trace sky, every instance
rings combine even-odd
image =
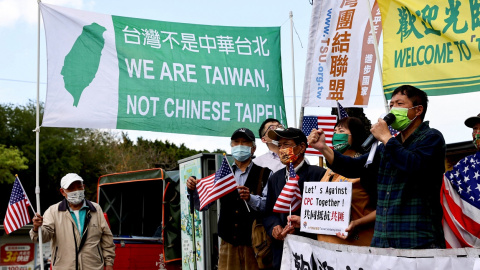
[[[293,105],[294,101],[293,84],[292,54],[289,13],[292,10],[295,28],[293,40],[294,54],[296,114],[298,120],[304,81],[309,28],[312,7],[308,0],[260,0],[226,1],[212,0],[206,1],[184,0],[180,1],[152,0],[127,1],[123,0],[96,1],[90,0],[45,0],[46,3],[100,13],[156,20],[197,24],[236,26],[281,26],[281,35],[283,84],[288,126],[295,126]],[[7,104],[23,105],[36,100],[37,62],[37,0],[0,0],[0,103]],[[466,118],[480,113],[480,92],[475,93],[435,97],[431,97],[426,117],[430,122],[430,126],[440,130],[443,134],[447,144],[471,140],[471,129],[467,128],[463,123]],[[230,139],[226,137],[216,137],[126,130],[132,140],[140,136],[152,140],[166,140],[178,144],[184,143],[187,147],[199,150],[230,149]],[[385,111],[383,94],[378,74],[376,74],[368,108],[364,109],[367,116],[373,123]],[[40,101],[45,102],[47,65],[43,23],[40,29]],[[305,108],[305,115],[329,115],[332,108]],[[257,156],[267,152],[266,146],[257,138]]]

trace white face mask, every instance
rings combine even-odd
[[[79,204],[83,201],[85,197],[84,190],[77,190],[79,191],[67,192],[65,191],[67,195],[67,201],[72,204],[74,205],[78,205]]]

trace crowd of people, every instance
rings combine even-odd
[[[419,249],[446,248],[442,226],[442,208],[440,202],[440,193],[445,166],[446,145],[442,134],[424,121],[428,105],[428,98],[425,92],[413,86],[405,85],[394,90],[390,104],[390,112],[395,115],[395,121],[390,125],[401,133],[393,137],[386,122],[381,118],[371,127],[370,132],[379,142],[372,163],[365,167],[369,154],[360,146],[368,134],[362,121],[354,117],[343,118],[335,125],[332,150],[327,144],[324,129],[314,130],[309,134],[305,134],[298,128],[285,128],[277,119],[266,119],[257,131],[261,141],[267,145],[269,152],[255,158],[256,145],[254,132],[246,128],[240,128],[234,131],[231,137],[231,154],[235,160],[232,169],[238,185],[237,192],[232,192],[220,198],[220,214],[218,222],[218,234],[220,238],[218,269],[280,269],[284,241],[287,235],[295,234],[331,243],[386,248]],[[75,174],[68,174],[61,181],[61,192],[65,200],[49,208],[43,217],[38,214],[33,220],[34,227],[30,232],[32,240],[38,241],[38,229],[42,227],[43,242],[52,240],[53,254],[53,265],[60,269],[69,269],[74,265],[83,265],[85,269],[111,269],[115,256],[112,235],[104,219],[101,208],[96,204],[84,199],[83,179]],[[300,209],[287,213],[274,212],[273,208],[290,175],[291,167],[298,177],[298,186],[302,194],[305,182],[352,182],[352,197],[350,223],[345,230],[349,235],[316,235],[300,231]],[[257,255],[252,247],[252,224],[258,220],[262,221],[267,234],[271,239],[271,257],[267,257],[269,261],[258,264]],[[304,159],[307,146],[320,150],[326,160],[328,169],[310,164]],[[466,119],[465,125],[473,130],[473,143],[477,149],[476,158],[480,152],[480,115]],[[194,200],[195,208],[199,209],[199,202],[196,177],[189,177],[186,183],[190,200]]]
[[[255,148],[253,133],[245,128],[243,133],[235,131],[231,137],[232,155],[234,159],[234,172],[239,185],[238,192],[232,192],[228,199],[221,199],[218,229],[221,240],[219,259],[219,269],[258,269],[250,240],[253,220],[261,216],[267,233],[271,237],[273,257],[271,265],[263,269],[280,269],[284,240],[288,234],[295,234],[331,243],[388,248],[417,249],[446,248],[442,226],[442,207],[440,201],[440,191],[445,171],[446,143],[441,132],[429,126],[429,122],[424,120],[428,105],[428,98],[425,92],[413,86],[405,85],[394,90],[390,104],[390,111],[396,118],[390,126],[400,132],[396,137],[392,135],[386,122],[382,118],[372,125],[370,132],[379,142],[372,163],[365,167],[369,155],[360,146],[368,135],[362,121],[354,117],[346,117],[337,122],[333,137],[333,150],[326,144],[325,131],[319,129],[307,134],[296,128],[284,128],[276,119],[266,119],[259,129],[259,136],[269,149],[268,153],[253,159]],[[280,213],[272,211],[277,199],[288,180],[290,163],[298,177],[298,186],[303,194],[304,182],[330,182],[347,181],[352,183],[352,198],[350,224],[345,230],[349,235],[316,235],[300,231],[300,208],[291,213]],[[320,150],[326,160],[328,169],[307,163],[305,157],[307,146]],[[253,180],[248,185],[238,176],[248,174],[252,164],[267,168],[271,173],[265,186],[265,179],[257,175],[243,178]],[[464,124],[473,129],[474,145],[480,150],[480,114],[470,118]],[[239,136],[248,142],[248,157],[245,161],[236,155]],[[196,179],[192,177],[187,180],[188,191],[195,195]],[[262,194],[255,193],[255,185],[262,180]],[[248,212],[242,200],[246,201],[254,211]],[[245,236],[242,244],[234,237]],[[198,195],[190,197],[198,201]]]

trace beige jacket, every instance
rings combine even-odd
[[[84,232],[82,237],[68,209],[66,199],[48,208],[43,217],[43,224],[41,228],[43,242],[47,242],[51,240],[52,260],[53,269],[57,269],[66,270],[70,269],[75,270],[99,270],[104,269],[104,265],[113,265],[115,256],[115,246],[113,240],[113,236],[104,217],[103,212],[98,204],[85,200],[86,204],[89,208],[87,211],[86,216]],[[38,233],[30,229],[30,237],[34,242],[38,242]]]

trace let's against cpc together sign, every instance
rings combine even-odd
[[[339,232],[344,233],[350,222],[350,215],[352,192],[352,183],[348,182],[305,182],[302,199],[301,218],[301,231],[310,233],[334,235]]]

